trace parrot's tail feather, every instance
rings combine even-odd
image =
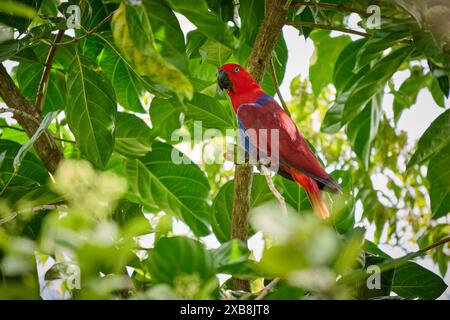
[[[319,189],[320,189],[327,192],[335,194],[341,194],[342,192],[342,190],[339,184],[331,177],[329,177],[326,181],[326,183],[323,183],[318,181]]]
[[[307,190],[307,193],[308,197],[315,212],[319,217],[323,219],[327,219],[330,217],[330,213],[324,200],[323,199],[321,194],[319,190],[311,192]]]
[[[330,213],[325,202],[322,197],[318,184],[315,180],[299,172],[295,171],[291,171],[291,176],[293,177],[294,181],[301,185],[306,191],[311,204],[316,214],[323,219],[326,219],[330,217]]]

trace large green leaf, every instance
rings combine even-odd
[[[228,129],[229,128],[231,129],[236,127],[236,122],[235,118],[231,113],[229,108],[220,102],[216,99],[206,95],[199,93],[195,93],[193,98],[191,102],[187,103],[187,108],[186,115],[193,120],[202,121],[202,126],[206,128]]]
[[[17,0],[13,1],[9,0],[7,1],[2,1],[0,8],[0,22],[8,26],[14,27],[21,33],[25,32],[32,20],[37,14],[43,0]]]
[[[278,176],[275,178],[275,182],[278,189],[282,194],[285,199],[286,203],[290,205],[298,214],[304,211],[312,210],[308,197],[304,188],[303,188],[298,184],[290,180]]]
[[[148,266],[152,279],[156,283],[165,283],[173,285],[178,277],[189,275],[197,275],[202,281],[207,281],[215,276],[215,269],[211,253],[205,249],[200,242],[186,237],[176,236],[178,237],[164,238],[160,239],[156,244],[153,250],[151,250],[148,260]]]
[[[39,64],[29,63],[20,63],[17,68],[16,75],[19,87],[24,96],[30,101],[35,101],[44,66]],[[65,81],[64,74],[55,70],[51,70],[47,84],[47,87],[45,91],[45,98],[43,106],[43,114],[45,114],[52,111],[64,109],[65,103],[65,98],[63,94],[65,91]]]
[[[116,118],[115,143],[115,151],[127,157],[137,157],[145,155],[149,151],[151,150],[151,138],[152,134],[151,130],[143,120],[133,114],[125,113],[117,113]]]
[[[30,185],[45,184],[49,176],[47,171],[38,158],[32,153],[27,153],[23,159],[19,168],[10,184],[11,185]],[[2,187],[7,183],[14,171],[14,167],[13,163],[15,158],[22,146],[16,142],[1,139],[0,142],[0,148],[3,160],[0,164],[0,183]]]
[[[327,112],[321,126],[321,131],[328,134],[335,134],[342,128],[344,124],[342,121],[343,112],[345,104],[353,89],[355,85],[360,79],[366,75],[369,70],[369,66],[366,66],[348,80],[343,88],[341,93],[339,93],[334,104],[332,106]]]
[[[234,181],[232,180],[223,185],[217,194],[213,202],[212,209],[211,224],[213,231],[217,238],[221,243],[231,240],[231,223],[233,207],[234,191]],[[258,174],[254,174],[252,186],[250,207],[253,208],[260,204],[273,198],[273,195],[267,185],[265,178]]]
[[[427,269],[413,262],[408,262],[396,268],[393,280],[392,289],[395,293],[404,298],[413,299],[417,298],[422,299],[436,299],[446,290],[447,286],[440,277]]]
[[[314,60],[311,64],[309,73],[312,87],[314,93],[317,97],[324,87],[333,81],[333,71],[335,68],[335,64],[342,49],[352,40],[347,36],[341,36],[332,38],[329,31],[315,31],[311,34],[311,38],[314,42],[315,48]]]
[[[91,61],[81,55],[77,52],[67,74],[67,85],[68,95],[66,107],[66,114],[69,126],[71,130],[76,138],[77,144],[82,154],[96,166],[103,169],[110,157],[114,147],[114,125],[117,105],[116,104],[114,90],[110,82],[98,69]]]
[[[144,112],[144,109],[142,105],[141,98],[144,88],[137,76],[121,57],[117,55],[115,51],[108,47],[105,47],[99,57],[98,62],[101,68],[111,81],[113,85],[117,98],[118,103],[126,109],[135,112]]]
[[[181,71],[186,73],[188,69],[188,65],[186,53],[185,40],[177,18],[172,10],[166,5],[164,1],[156,0],[144,0],[143,4],[146,10],[152,29],[157,50],[165,59],[176,67]]]
[[[413,49],[412,47],[403,47],[394,51],[375,64],[371,70],[357,81],[354,86],[345,102],[341,124],[345,124],[352,119],[359,113],[375,94],[383,89],[386,83],[393,75],[411,53]]]
[[[170,99],[154,98],[151,103],[149,114],[152,122],[152,133],[154,136],[158,136],[166,140],[166,141],[170,141],[172,134],[175,130],[180,128],[181,124],[180,119],[180,107],[177,106],[180,104],[178,100],[174,98]]]
[[[131,34],[132,29],[129,25],[133,25],[138,22],[128,18],[126,14],[127,7],[122,3],[115,13],[113,20],[113,35],[115,42],[122,51],[127,59],[136,69],[140,75],[149,77],[153,81],[174,92],[181,97],[192,99],[193,89],[192,85],[186,76],[174,66],[168,62],[149,44],[141,41],[139,35]]]
[[[275,71],[278,83],[281,84],[284,78],[286,68],[288,56],[288,52],[286,43],[284,38],[281,34],[277,41],[276,45],[274,49],[273,60]],[[261,87],[270,95],[275,96],[276,90],[271,74],[270,69],[266,67],[266,71],[263,78],[261,83]],[[247,61],[248,57],[244,60]]]
[[[417,149],[407,166],[409,168],[417,164],[420,164],[424,162],[429,159],[445,147],[450,143],[450,110],[448,110],[442,114],[435,120],[431,124],[419,140],[417,144]]]
[[[262,21],[264,17],[264,3],[258,0],[240,0],[239,3],[239,15],[241,19],[240,38],[244,40],[247,44],[251,46],[254,42],[258,31],[259,30],[259,26]]]
[[[354,74],[354,70],[356,63],[356,58],[359,51],[362,46],[366,43],[367,39],[362,39],[350,42],[341,52],[335,64],[334,72],[333,77],[333,82],[338,92],[342,91],[346,86],[349,81],[353,78]]]
[[[175,11],[179,12],[192,22],[197,27],[199,31],[203,33],[208,37],[216,40],[230,47],[233,47],[233,37],[231,31],[226,24],[218,15],[213,12],[209,11],[206,1],[200,0],[166,0],[170,7]]]
[[[151,207],[157,207],[167,213],[174,215],[186,223],[196,235],[205,235],[209,233],[207,226],[209,218],[209,207],[206,200],[209,190],[209,184],[207,179],[204,174],[198,166],[192,163],[176,164],[172,159],[173,155],[180,157],[176,160],[191,161],[183,154],[169,145],[156,141],[152,144],[152,151],[139,158],[127,160],[125,169],[128,180],[133,192],[139,199],[141,203]]]
[[[250,254],[249,250],[243,242],[236,239],[234,239],[223,244],[218,248],[211,251],[213,257],[214,263],[218,272],[223,273],[233,272],[237,268],[243,265],[247,260]]]
[[[368,169],[371,150],[372,145],[377,135],[380,122],[383,114],[382,107],[383,93],[381,92],[374,96],[365,108],[350,122],[348,124],[346,131],[348,137],[352,144],[352,148],[360,159],[366,168]]]
[[[416,22],[411,19],[401,20],[397,20],[383,19],[381,28],[376,30],[357,54],[357,66],[359,69],[382,55],[383,51],[398,44],[402,39],[411,38],[414,31],[418,26]]]
[[[444,216],[450,212],[450,172],[447,168],[450,162],[450,144],[445,147],[430,160],[427,177],[431,184],[430,190],[431,208],[433,213],[432,218],[437,219]]]

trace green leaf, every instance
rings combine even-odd
[[[409,299],[417,299],[415,298],[431,300],[438,298],[446,290],[447,286],[441,278],[427,269],[413,262],[408,262],[396,268],[393,280],[392,291],[393,291],[400,296]]]
[[[287,62],[288,56],[288,52],[286,43],[284,38],[281,34],[278,39],[274,50],[273,59],[275,69],[275,73],[279,84],[281,84],[284,78]],[[276,89],[272,79],[271,73],[267,67],[263,79],[261,83],[261,87],[270,95],[275,95]]]
[[[175,11],[179,12],[192,22],[198,29],[201,32],[208,37],[220,42],[232,49],[234,40],[231,31],[226,24],[218,15],[213,12],[209,11],[206,1],[200,0],[166,0],[170,7]]]
[[[10,185],[34,185],[45,184],[48,178],[48,172],[37,157],[32,153],[27,153],[23,159],[20,167]],[[4,158],[0,167],[0,185],[3,187],[10,178],[14,171],[13,161],[21,148],[21,145],[13,141],[1,139],[0,142],[0,150],[2,150],[2,154],[6,151]]]
[[[192,85],[186,76],[174,66],[168,62],[156,51],[152,47],[147,45],[144,49],[134,42],[137,36],[131,37],[131,30],[126,17],[126,7],[122,3],[115,13],[113,20],[113,35],[115,42],[122,51],[127,59],[135,68],[138,74],[148,77],[153,81],[174,92],[181,97],[184,97],[190,100],[194,91]],[[142,42],[140,46],[146,46]]]
[[[11,14],[8,12],[0,10],[0,22],[6,25],[17,29],[20,33],[24,33],[27,29],[31,22],[33,17],[25,17],[17,15]],[[19,5],[18,9],[13,9],[13,11],[23,11],[23,7],[27,11],[26,14],[31,13],[28,8],[32,8],[34,16],[35,17],[37,12],[38,12],[42,2],[42,0],[15,0],[12,5],[10,1],[2,1],[3,7],[5,11],[5,6],[10,8]]]
[[[132,65],[114,44],[112,33],[108,32],[100,33],[95,33],[94,35],[103,41],[107,46],[106,48],[111,49],[118,58],[122,59],[117,66],[118,70],[120,68],[120,64],[123,62],[125,68],[131,79],[135,79],[136,85],[136,89],[137,91],[141,85],[143,90],[144,89],[159,97],[168,97],[170,96],[167,90],[160,85],[155,83],[149,78],[144,75],[140,75],[135,69]],[[114,87],[116,91],[120,91],[116,94],[121,95],[123,86],[119,84],[119,88]],[[126,106],[128,104],[122,100],[128,101],[130,98],[125,96],[125,99],[121,98],[123,104],[122,105]],[[102,55],[100,55],[100,63],[102,63]],[[108,76],[108,68],[105,71]],[[126,94],[126,90],[125,92],[122,94]],[[141,104],[141,101],[138,102]],[[142,108],[142,104],[140,107]]]
[[[252,46],[258,33],[259,27],[264,17],[264,3],[262,3],[258,0],[240,0],[239,3],[239,15],[241,20],[240,37],[242,39],[249,45]]]
[[[78,147],[83,155],[97,167],[102,168],[106,165],[112,153],[114,146],[114,127],[116,111],[116,103],[114,90],[110,82],[98,69],[91,61],[76,52],[74,59],[67,73],[67,85],[68,95],[66,107],[66,114],[68,123],[71,130],[76,138]]]
[[[141,97],[143,94],[144,88],[137,76],[121,57],[118,56],[111,48],[105,47],[99,57],[98,63],[113,85],[117,98],[118,103],[126,109],[132,111],[142,113],[145,111],[142,105]]]
[[[17,69],[16,76],[19,87],[24,96],[30,101],[35,101],[44,66],[39,64],[29,63],[20,63]],[[62,95],[65,91],[65,79],[63,74],[55,70],[51,70],[45,92],[45,98],[43,106],[43,114],[45,114],[52,111],[64,109],[65,103],[65,97]]]
[[[275,178],[275,183],[277,188],[282,194],[285,199],[286,203],[290,205],[299,215],[302,211],[307,211],[312,210],[308,197],[305,190],[298,184],[290,180],[281,177],[280,175]]]
[[[337,91],[340,92],[346,87],[347,83],[351,80],[354,75],[354,70],[356,63],[356,57],[361,47],[366,43],[367,39],[361,39],[359,40],[350,42],[341,52],[335,64],[333,79],[334,86],[335,86]]]
[[[310,67],[310,79],[313,91],[316,97],[319,95],[323,88],[333,81],[333,71],[335,68],[335,64],[342,49],[351,41],[349,36],[341,36],[332,38],[329,31],[314,31],[311,35],[311,39],[314,41],[315,49],[314,57]]]
[[[345,102],[341,125],[347,123],[359,113],[375,94],[383,89],[386,83],[393,75],[412,52],[413,48],[411,47],[404,47],[394,51],[382,59],[373,66],[370,71],[359,79],[352,88],[351,92]]]
[[[338,195],[332,195],[332,202],[328,204],[328,208],[329,207],[332,213],[332,218],[334,222],[335,227],[340,234],[346,233],[353,229],[355,222],[355,203],[356,203],[354,191],[354,187],[353,183],[352,176],[349,172],[340,170],[335,171],[330,174],[338,182],[342,189],[342,193]]]
[[[350,122],[348,124],[346,132],[349,139],[352,144],[352,148],[363,163],[366,169],[368,168],[372,145],[377,136],[379,126],[383,113],[382,107],[383,93],[382,91],[374,96],[366,107]]]
[[[434,100],[439,107],[445,108],[445,97],[443,93],[440,89],[439,82],[436,78],[433,77],[429,84],[428,88]]]
[[[150,21],[151,26],[156,44],[156,49],[165,59],[176,67],[182,72],[187,73],[188,67],[188,63],[186,53],[185,39],[177,18],[172,10],[166,5],[164,1],[156,0],[144,0],[143,3]]]
[[[381,28],[376,30],[357,54],[357,70],[375,60],[387,49],[394,46],[404,39],[412,37],[412,34],[418,27],[417,23],[411,19],[401,20],[388,20],[384,19]]]
[[[219,241],[223,243],[231,240],[231,220],[233,208],[234,190],[234,182],[232,179],[222,186],[214,199],[212,206],[211,225],[214,233]],[[258,174],[254,174],[252,186],[250,207],[253,208],[264,202],[272,199],[273,195],[267,185],[265,178]]]
[[[154,51],[156,45],[154,37],[152,28],[149,21],[146,10],[142,4],[130,5],[125,3],[126,25],[127,23],[130,38],[138,50],[145,54],[146,53],[150,53]],[[120,10],[115,13],[119,14]]]
[[[224,273],[231,273],[238,268],[244,264],[248,259],[250,252],[246,246],[241,240],[234,239],[221,245],[219,248],[211,250],[212,255],[217,272]]]
[[[116,116],[115,145],[115,151],[127,157],[137,157],[145,155],[149,151],[151,150],[151,139],[152,131],[144,121],[138,117],[132,114],[118,112]]]
[[[24,183],[8,187],[5,192],[2,196],[2,199],[8,201],[12,210],[19,211],[24,211],[35,208],[41,206],[51,204],[62,200],[62,196],[53,192],[51,188],[52,186],[47,184],[37,185],[27,185]]]
[[[416,103],[418,94],[419,94],[420,90],[427,86],[430,79],[429,74],[425,75],[422,73],[422,69],[418,67],[418,70],[413,69],[411,72],[411,76],[403,82],[398,91],[394,93],[394,105],[393,103],[394,118],[397,123],[403,111]]]
[[[3,0],[0,4],[0,11],[1,13],[5,13],[10,15],[25,18],[30,18],[30,19],[34,18],[37,14],[36,10],[34,8],[22,3],[17,1],[7,0]]]
[[[202,57],[203,61],[211,64],[217,67],[217,68],[225,64],[232,54],[232,50],[226,46],[219,42],[209,39],[199,48],[199,52]]]
[[[187,108],[186,115],[193,120],[202,121],[202,126],[206,128],[227,129],[231,128],[236,128],[236,119],[231,113],[230,109],[216,99],[206,95],[199,93],[195,93],[193,98],[191,102],[187,103]]]
[[[428,168],[427,178],[430,182],[431,186],[429,191],[431,200],[432,218],[437,219],[444,216],[450,212],[450,173],[448,170],[444,170],[450,162],[450,143],[445,147],[431,159]]]
[[[344,124],[342,122],[342,117],[345,104],[353,89],[355,85],[360,79],[366,75],[369,70],[369,66],[366,66],[357,73],[352,76],[348,81],[343,88],[341,93],[339,93],[334,104],[332,106],[327,112],[321,126],[321,131],[328,134],[335,134],[341,129]]]
[[[60,112],[51,112],[46,115],[42,120],[39,126],[36,130],[32,137],[20,148],[15,157],[13,163],[14,170],[18,170],[19,167],[22,161],[27,153],[33,146],[37,139],[41,136],[58,114]]]
[[[419,140],[417,144],[417,149],[416,151],[408,163],[406,168],[410,168],[415,165],[423,163],[429,159],[445,147],[450,143],[450,110],[448,110],[442,114],[435,120],[431,124]]]
[[[164,238],[160,239],[156,244],[153,250],[151,250],[148,260],[148,266],[152,279],[156,283],[166,283],[174,286],[177,277],[188,275],[195,275],[205,282],[209,280],[215,276],[214,268],[214,264],[211,253],[204,249],[203,245],[198,241],[186,237],[176,236],[178,237]]]
[[[152,135],[161,137],[167,141],[170,141],[172,134],[175,130],[180,128],[181,124],[180,119],[180,107],[176,107],[181,103],[175,98],[170,99],[154,98],[151,103],[149,112],[152,123]]]
[[[138,197],[142,204],[152,207],[157,207],[169,214],[173,214],[187,224],[195,234],[200,236],[208,234],[209,207],[206,200],[209,190],[209,184],[207,179],[204,174],[198,166],[191,163],[187,156],[167,144],[156,141],[152,144],[152,151],[142,157],[134,159],[127,159],[125,169],[128,180],[134,194]],[[172,156],[179,157],[177,160],[184,161],[183,165],[174,163]]]

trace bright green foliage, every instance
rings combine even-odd
[[[249,280],[253,291],[243,296],[253,300],[273,277],[281,278],[265,299],[394,299],[436,299],[446,291],[445,275],[449,272],[448,243],[427,251],[438,270],[438,274],[418,264],[419,252],[395,260],[379,248],[384,245],[411,250],[430,246],[449,235],[450,191],[450,114],[448,101],[450,82],[450,32],[447,26],[450,9],[446,0],[378,1],[382,15],[380,29],[369,28],[369,19],[362,14],[360,26],[368,37],[358,37],[307,26],[294,27],[315,46],[308,78],[295,77],[291,83],[290,113],[326,169],[342,188],[342,195],[322,194],[332,214],[325,222],[314,216],[306,191],[297,184],[279,175],[272,177],[275,188],[282,194],[288,207],[285,215],[264,176],[254,170],[251,191],[248,236],[261,244],[262,256],[231,236],[234,193],[233,162],[210,162],[229,157],[228,150],[236,148],[234,139],[222,135],[239,125],[227,98],[216,89],[217,68],[226,63],[239,63],[246,66],[257,36],[266,11],[263,0],[240,0],[236,9],[231,1],[207,0],[173,0],[111,1],[83,0],[81,7],[81,29],[66,33],[56,51],[44,92],[42,119],[31,139],[11,117],[0,118],[0,299],[233,299],[237,295],[230,280],[218,282],[223,274]],[[58,29],[68,29],[66,8],[81,1],[17,0],[0,2],[0,27],[7,26],[0,36],[0,62],[17,63],[10,73],[24,97],[34,104],[48,55]],[[287,21],[346,27],[350,13],[339,9],[341,4],[363,13],[373,1],[330,0],[307,6],[289,6]],[[419,94],[426,94],[442,111],[416,143],[398,129],[403,116],[418,109]],[[52,136],[65,156],[55,173],[50,174],[45,166],[38,141]],[[277,82],[283,83],[288,60],[297,61],[296,52],[288,52],[285,38],[280,34],[272,56]],[[271,96],[277,91],[268,67],[260,84]],[[372,289],[367,285],[374,265],[381,267],[380,287]],[[187,33],[180,17],[191,21],[193,29]],[[399,72],[407,78],[397,84]],[[392,98],[392,111],[387,103]]]

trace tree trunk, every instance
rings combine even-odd
[[[8,107],[19,111],[18,113],[14,113],[14,117],[22,127],[30,138],[31,138],[38,128],[42,120],[42,118],[29,101],[24,97],[7,72],[4,66],[0,62],[0,95]],[[55,141],[48,131],[46,130],[34,144],[34,148],[49,172],[54,173],[59,163],[63,159],[63,155]],[[28,114],[30,117],[25,117],[23,113]],[[31,117],[36,119],[36,122],[29,118]]]
[[[260,26],[248,64],[248,70],[257,82],[261,82],[263,77],[266,65],[268,64],[280,33],[285,22],[288,10],[284,8],[287,0],[266,0],[265,5],[265,17]],[[252,166],[247,163],[242,165],[236,165],[234,183],[234,198],[232,220],[232,237],[247,242],[248,233],[248,214],[250,207],[250,200],[252,180]],[[239,290],[250,291],[250,285],[249,281],[237,278],[233,278],[234,289]]]

